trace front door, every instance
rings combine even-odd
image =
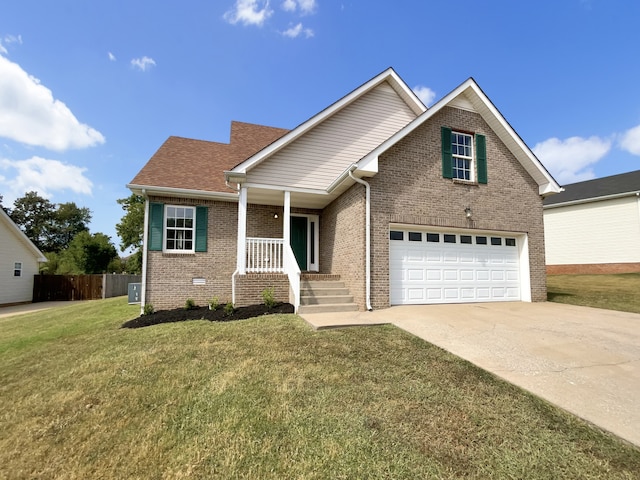
[[[308,221],[307,217],[290,216],[290,244],[295,257],[301,271],[308,271],[307,254],[307,239],[308,227],[307,223]]]

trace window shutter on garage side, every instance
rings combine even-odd
[[[160,203],[150,203],[149,208],[149,227],[148,250],[153,251],[161,251],[163,243],[163,224],[164,204]]]
[[[486,139],[484,135],[476,134],[476,147],[477,169],[477,175],[478,183],[487,184],[487,169],[486,146]]]
[[[441,131],[442,157],[442,174],[444,178],[453,178],[452,155],[451,129],[447,127],[441,127]]]
[[[196,213],[195,252],[207,252],[207,240],[208,218],[208,207],[198,206],[196,209]]]

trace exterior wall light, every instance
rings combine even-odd
[[[464,210],[466,218],[469,219],[471,219],[472,215],[472,211],[470,207],[466,207]]]

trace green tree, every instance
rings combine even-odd
[[[57,209],[54,213],[53,223],[49,235],[47,250],[59,252],[68,246],[76,235],[83,231],[88,231],[88,224],[92,217],[91,212],[87,207],[80,208],[74,202],[60,203]]]
[[[53,225],[53,221],[55,213],[55,206],[48,200],[39,196],[36,191],[31,191],[14,201],[14,207],[11,211],[10,216],[14,222],[18,225],[30,240],[42,251],[47,251],[49,236]]]
[[[127,270],[136,273],[140,273],[142,264],[142,249],[144,222],[144,214],[145,198],[139,195],[133,194],[126,198],[116,200],[125,212],[121,220],[116,226],[116,230],[121,240],[120,248],[123,252],[130,248],[137,250],[127,263]]]
[[[91,211],[87,208],[80,208],[73,201],[56,205],[32,191],[15,200],[14,207],[9,214],[12,219],[38,248],[44,252],[59,252],[65,249],[77,233],[88,230],[88,224],[91,219]]]
[[[70,243],[67,249],[62,252],[60,256],[60,263],[57,273],[70,274],[90,274],[103,273],[107,271],[111,261],[118,256],[116,248],[111,242],[110,237],[102,233],[91,234],[85,230],[76,235]]]

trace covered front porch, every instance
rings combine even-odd
[[[347,285],[313,285],[308,282],[332,281],[339,282],[342,274],[357,267],[350,262],[344,264],[338,260],[336,235],[342,235],[341,229],[336,229],[336,216],[341,206],[334,206],[336,196],[330,196],[325,193],[266,190],[241,184],[238,191],[238,212],[236,269],[233,275],[234,303],[236,291],[241,292],[244,296],[251,291],[259,292],[271,284],[277,285],[285,277],[289,285],[288,299],[297,310],[301,305],[346,301],[351,309],[358,308],[348,290],[352,287],[347,277]],[[364,231],[358,231],[358,225],[364,225],[363,214],[356,222],[349,222],[354,229],[351,236],[364,240]],[[317,290],[331,298],[316,298],[313,288]],[[364,254],[364,245],[360,244],[360,255]],[[358,276],[362,280],[365,265]]]

